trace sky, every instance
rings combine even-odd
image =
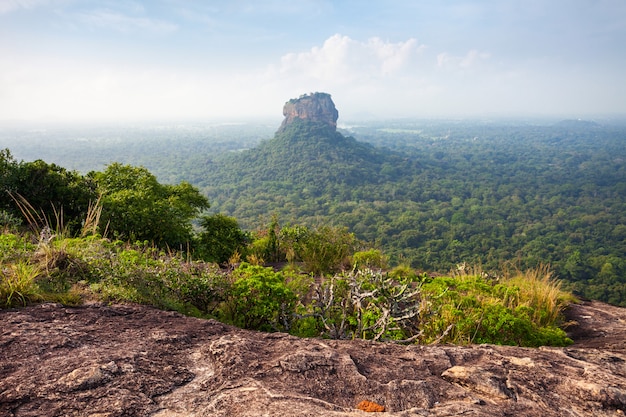
[[[282,119],[282,106],[287,100],[313,91],[330,93],[339,111],[339,122],[369,118],[414,118],[549,116],[591,118],[600,115],[626,115],[626,0],[333,0],[0,0],[0,121],[158,121],[269,118]]]

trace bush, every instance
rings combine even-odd
[[[235,218],[230,217],[219,214],[201,217],[200,224],[204,230],[198,237],[197,254],[200,258],[206,261],[224,264],[236,253],[243,253],[249,236],[241,230]]]
[[[243,328],[269,331],[288,330],[291,326],[296,299],[292,291],[287,287],[283,274],[275,272],[270,268],[242,263],[232,274],[233,283],[223,310],[225,318],[231,323]]]
[[[565,294],[559,290],[559,283],[547,278],[535,279],[542,274],[537,269],[514,277],[492,280],[481,275],[458,275],[454,277],[436,277],[422,286],[427,303],[427,311],[420,324],[423,334],[423,341],[427,343],[437,341],[457,344],[476,343],[488,343],[537,347],[545,344],[561,346],[571,344],[564,331],[559,328],[562,308],[569,302]]]
[[[318,333],[326,337],[338,339],[353,338],[380,340],[400,340],[409,339],[416,335],[418,330],[415,326],[421,312],[420,288],[411,282],[400,282],[379,270],[363,269],[333,276],[316,286],[307,317],[315,317],[318,321]],[[313,322],[309,320],[306,327],[308,332]]]
[[[355,252],[352,256],[352,264],[353,268],[357,269],[361,268],[374,268],[383,269],[387,267],[387,260],[383,253],[379,250],[375,249],[371,249],[366,251],[361,251]]]
[[[11,230],[17,229],[22,223],[21,219],[17,217],[9,212],[2,209],[0,209],[0,229]]]
[[[16,261],[25,258],[36,249],[36,245],[29,242],[19,235],[8,233],[0,234],[0,262],[7,261]]]

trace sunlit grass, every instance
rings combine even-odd
[[[523,271],[514,271],[507,274],[504,278],[505,281],[510,287],[519,288],[519,296],[515,298],[511,298],[506,300],[508,307],[514,309],[522,306],[529,307],[534,313],[532,317],[533,322],[541,326],[546,326],[558,323],[566,306],[576,300],[572,294],[567,292],[562,289],[562,283],[554,277],[553,273],[547,265],[542,265],[535,268]]]
[[[427,301],[429,309],[422,322],[425,342],[429,343],[441,341],[454,344],[483,343],[514,344],[526,346],[555,345],[566,345],[571,342],[559,327],[562,323],[562,314],[567,305],[576,300],[571,294],[562,290],[560,281],[556,280],[548,267],[544,266],[524,271],[512,270],[496,273],[486,273],[480,267],[463,265],[450,272],[450,277],[437,277],[423,286],[424,297]]]
[[[37,265],[28,263],[23,261],[19,261],[8,265],[2,265],[0,269],[0,306],[5,307],[13,307],[21,305],[24,306],[41,298],[40,291],[35,280],[41,275],[41,271]]]

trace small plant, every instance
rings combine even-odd
[[[21,220],[10,213],[4,210],[0,210],[0,229],[9,230],[13,230],[17,228],[21,225]]]
[[[533,313],[531,318],[533,322],[540,326],[547,326],[558,322],[565,307],[575,299],[572,296],[562,290],[562,283],[554,278],[552,272],[547,265],[540,265],[539,267],[525,271],[516,270],[513,272],[508,272],[505,277],[504,281],[508,287],[512,287],[518,290],[519,296],[508,300],[508,306],[513,309],[521,307],[527,307],[531,309]]]
[[[101,216],[103,208],[101,202],[102,196],[100,195],[95,202],[90,201],[87,210],[86,217],[81,229],[81,237],[85,237],[91,235],[95,235],[97,234]]]
[[[20,236],[12,233],[4,233],[0,235],[0,263],[4,261],[9,262],[16,261],[28,257],[30,253],[35,250],[36,246]]]
[[[0,306],[5,308],[14,307],[20,305],[24,306],[31,302],[36,301],[39,297],[39,290],[35,280],[40,276],[41,272],[37,265],[31,264],[21,261],[9,265],[11,266],[0,268]]]

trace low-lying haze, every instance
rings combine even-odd
[[[331,93],[342,118],[387,117],[516,116],[549,115],[569,117],[586,117],[603,114],[626,114],[626,2],[619,0],[529,0],[481,1],[455,0],[443,2],[403,0],[383,2],[306,0],[230,1],[0,0],[0,120],[113,121],[276,117],[286,100],[314,90]]]

